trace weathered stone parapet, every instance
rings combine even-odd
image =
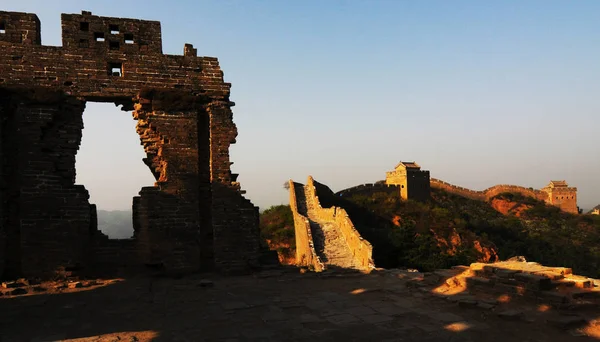
[[[451,193],[474,200],[487,201],[500,194],[505,193],[515,193],[542,201],[549,205],[553,205],[558,206],[562,210],[569,213],[577,214],[578,212],[576,193],[577,189],[570,187],[550,189],[547,187],[540,190],[513,185],[501,184],[493,186],[482,191],[476,191],[458,186],[453,185],[435,178],[430,178],[431,187],[444,190]]]
[[[399,189],[397,185],[390,185],[385,183],[385,181],[374,183],[369,183],[363,184],[342,190],[335,193],[337,196],[348,197],[353,195],[370,194],[374,192],[399,193]]]
[[[352,252],[358,268],[362,270],[369,271],[374,268],[374,262],[372,257],[373,251],[373,247],[368,241],[364,239],[356,229],[345,209],[338,207],[323,208],[319,199],[319,193],[332,195],[332,191],[324,185],[317,182],[309,175],[307,183],[307,189],[308,201],[312,207],[314,213],[323,220],[334,222],[336,227],[341,233]]]
[[[297,195],[304,196],[304,188],[302,184],[293,182],[292,180],[289,181],[290,203],[290,207],[294,218],[296,253],[296,265],[305,267],[309,267],[318,272],[322,271],[324,268],[323,264],[316,252],[312,235],[310,223],[308,218],[299,212]]]

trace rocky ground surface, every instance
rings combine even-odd
[[[215,275],[192,276],[179,279],[149,277],[124,279],[47,282],[34,284],[24,281],[2,284],[0,300],[0,341],[289,341],[592,341],[600,338],[600,326],[596,325],[600,312],[597,307],[589,307],[585,310],[571,311],[507,295],[484,299],[469,295],[466,291],[440,294],[435,289],[448,287],[449,274],[442,273],[423,273],[398,270],[377,270],[369,274],[335,273],[301,273],[296,269],[277,269],[241,277],[223,277]]]

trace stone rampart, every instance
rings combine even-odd
[[[357,186],[352,187],[336,192],[335,195],[345,197],[356,195],[369,195],[374,192],[399,193],[399,187],[395,185],[389,185],[382,181],[383,182],[361,184]]]
[[[486,199],[485,193],[482,191],[476,191],[454,185],[434,178],[430,178],[430,183],[432,188],[441,189],[451,193],[475,200],[485,201]]]
[[[476,191],[451,184],[435,178],[431,178],[431,187],[444,190],[451,193],[475,200],[486,201],[502,193],[517,193],[527,197],[534,198],[541,201],[545,201],[547,198],[547,194],[543,191],[527,188],[521,186],[502,184],[493,186],[482,191]]]
[[[296,190],[303,191],[303,185],[289,180],[290,202],[290,207],[293,215],[295,231],[296,255],[296,265],[301,266],[312,267],[315,271],[319,272],[324,269],[323,263],[321,261],[315,250],[311,230],[310,223],[307,217],[299,213]]]
[[[319,194],[332,196],[333,192],[326,186],[317,182],[309,175],[307,186],[307,201],[312,207],[313,212],[320,220],[334,222],[336,226],[342,234],[360,268],[364,270],[370,270],[375,266],[372,257],[373,249],[371,245],[367,240],[363,239],[359,232],[357,231],[348,214],[343,208],[338,207],[322,208],[319,198]]]

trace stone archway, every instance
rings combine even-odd
[[[249,270],[257,262],[259,251],[258,208],[242,196],[240,186],[230,169],[229,146],[236,141],[237,130],[232,118],[229,83],[225,83],[217,58],[198,57],[194,47],[186,43],[183,56],[163,55],[159,22],[94,16],[89,12],[62,15],[63,47],[43,47],[39,38],[40,24],[35,15],[0,11],[0,20],[8,20],[7,34],[0,37],[4,52],[0,57],[0,157],[2,168],[0,187],[0,277],[4,266],[5,274],[46,275],[65,268],[95,269],[149,264],[158,265],[167,272],[183,273],[213,268],[226,272]],[[82,115],[86,101],[112,102],[134,111],[139,133],[147,155],[145,161],[157,179],[155,186],[143,188],[134,200],[134,240],[122,244],[99,238],[95,226],[95,207],[89,203],[87,189],[75,183],[75,156],[81,139]],[[22,40],[12,39],[20,35],[34,38]],[[127,32],[113,31],[114,27],[127,28]],[[107,37],[103,40],[92,39],[98,36]]]

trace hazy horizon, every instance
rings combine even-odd
[[[162,21],[163,53],[182,55],[184,43],[193,43],[200,56],[218,57],[227,82],[232,82],[233,117],[239,132],[237,143],[231,146],[232,173],[237,173],[247,197],[262,208],[289,201],[282,184],[289,179],[304,183],[309,174],[335,191],[355,185],[378,181],[401,160],[414,160],[433,177],[479,191],[496,184],[512,184],[541,189],[551,180],[564,180],[578,189],[578,206],[589,209],[600,203],[600,159],[596,150],[600,143],[597,125],[600,87],[600,27],[597,23],[600,2],[594,1],[438,1],[316,1],[294,2],[266,1],[181,1],[177,3],[64,1],[54,4],[47,1],[36,0],[4,4],[2,10],[36,13],[41,20],[43,45],[61,45],[60,14],[88,10],[97,15]],[[82,146],[77,155],[77,183],[85,185],[99,210],[131,210],[131,198],[144,186],[151,186],[155,180],[141,160],[144,156],[130,112],[122,112],[113,105],[88,103],[85,113]]]

